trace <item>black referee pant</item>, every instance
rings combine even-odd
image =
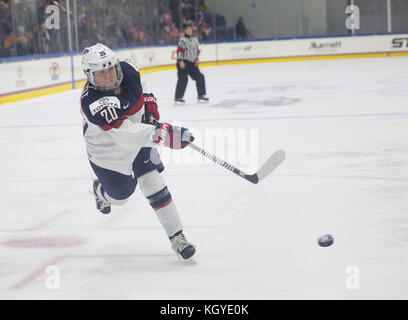
[[[205,80],[204,76],[199,69],[193,62],[185,61],[185,68],[183,69],[180,67],[179,62],[177,62],[178,80],[176,88],[175,99],[182,99],[184,95],[186,88],[188,80],[188,75],[194,80],[196,81],[196,85],[197,89],[198,97],[206,95]]]

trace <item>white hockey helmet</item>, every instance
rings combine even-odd
[[[85,48],[82,55],[82,67],[84,71],[87,76],[89,82],[97,89],[103,91],[110,91],[115,89],[119,87],[123,78],[123,74],[119,62],[119,60],[114,52],[109,48],[102,44],[98,43],[90,47]],[[100,71],[109,68],[115,66],[117,71],[117,76],[118,80],[112,87],[108,88],[104,88],[97,85],[94,78],[93,72]]]

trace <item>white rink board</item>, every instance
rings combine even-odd
[[[0,94],[12,93],[18,91],[34,89],[66,83],[72,81],[71,64],[71,56],[63,56],[61,57],[56,57],[40,59],[26,60],[16,62],[2,63],[0,65]]]
[[[287,57],[331,55],[388,52],[404,52],[408,50],[408,34],[398,34],[394,35],[378,35],[347,37],[295,39],[286,40],[227,42],[222,43],[204,44],[200,46],[201,52],[200,62],[209,62],[254,59],[261,59]],[[66,56],[14,62],[0,63],[0,95],[64,83],[72,81],[70,56]],[[123,59],[128,58],[132,59],[139,68],[146,68],[159,66],[174,65],[176,60],[176,46],[152,46],[138,48],[117,50],[118,56]],[[79,54],[73,57],[75,81],[85,79],[80,62],[81,58]],[[58,76],[53,81],[50,68],[53,63],[58,64]]]
[[[351,37],[317,38],[280,40],[274,41],[261,41],[228,43],[219,43],[218,46],[217,60],[221,61],[228,60],[254,59],[288,57],[307,56],[334,54],[353,54],[366,53],[389,52],[400,52],[408,50],[408,34],[403,35],[379,35]],[[407,39],[400,42],[402,46],[394,47],[398,44],[393,44],[393,39]]]

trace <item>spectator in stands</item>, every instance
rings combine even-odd
[[[203,0],[157,0],[158,6],[149,9],[137,1],[132,4],[123,0],[120,6],[105,6],[102,1],[94,1],[78,0],[77,9],[77,15],[79,43],[81,47],[86,47],[99,42],[105,42],[112,46],[119,47],[157,43],[166,43],[177,42],[183,34],[181,26],[189,21],[193,24],[194,34],[201,41],[206,41],[214,39],[232,39],[233,27],[227,30],[224,17],[220,14],[209,12],[207,2]],[[66,8],[66,1],[44,0],[16,1],[17,10],[15,35],[11,27],[11,19],[10,0],[0,0],[0,56],[23,55],[39,53],[62,52],[68,50],[68,46],[66,34],[67,27]],[[49,30],[43,25],[48,15],[44,11],[49,4],[57,5],[60,10],[60,30]],[[237,29],[238,38],[246,38],[252,35],[241,22],[244,35]],[[231,31],[231,36],[227,35],[227,31]],[[36,5],[27,5],[32,2]],[[32,9],[36,7],[36,13]]]
[[[166,3],[166,0],[159,0],[158,8],[158,12],[160,16],[164,13],[168,13],[169,9]]]
[[[90,35],[89,37],[90,32],[89,25],[89,16],[87,12],[87,8],[83,5],[79,5],[78,8],[78,14],[77,18],[78,24],[78,31],[79,43],[83,43],[83,41],[88,40],[89,42]],[[86,47],[90,45],[83,45],[81,44],[81,47]]]
[[[10,17],[11,17],[8,3],[1,1],[0,4],[0,57],[6,57],[10,55],[10,49],[9,51],[10,45],[10,33],[11,27],[10,29],[11,21]],[[8,40],[9,42],[6,41]]]
[[[10,56],[10,52],[9,47],[6,47],[6,42],[9,36],[9,33],[7,32],[0,32],[0,57],[6,57]]]
[[[139,30],[137,34],[137,40],[136,38],[137,44],[139,44],[144,45],[149,43],[149,40],[143,28],[139,27]]]
[[[187,20],[195,20],[195,12],[194,8],[193,3],[187,0],[187,1],[185,0],[182,7],[183,8],[182,11],[183,17]]]
[[[103,30],[99,25],[99,23],[95,20],[94,19],[91,23],[91,30],[90,35],[92,39],[91,43],[100,43],[105,42],[105,38],[103,34]]]
[[[38,47],[39,43],[38,41],[38,37],[40,33],[39,29],[40,29],[38,24],[33,24],[35,25],[31,26],[30,31],[28,31],[26,32],[29,45],[29,54],[39,54],[40,52],[40,48]]]
[[[211,26],[208,25],[203,16],[204,15],[199,14],[198,29],[198,37],[200,41],[206,41],[211,40],[212,29]]]
[[[200,11],[204,11],[207,12],[208,10],[208,6],[205,0],[199,0],[198,6]]]
[[[78,28],[80,29],[84,27],[86,27],[88,17],[87,12],[87,10],[85,6],[81,5],[79,6],[78,15]]]
[[[243,16],[239,17],[237,24],[235,25],[236,35],[237,39],[246,39],[248,36],[248,30],[247,30],[245,25],[243,21],[245,19],[242,17]]]
[[[180,11],[179,13],[180,8],[180,4],[181,0],[169,0],[169,10],[172,17],[172,21],[178,26],[180,22]]]
[[[175,25],[172,25],[172,28],[170,34],[169,42],[177,42],[182,34]]]
[[[172,26],[173,24],[171,16],[169,12],[163,12],[161,15],[159,25],[160,38],[160,42],[164,43],[169,42],[170,42],[170,33],[172,30]]]
[[[18,56],[22,56],[30,54],[30,49],[29,51],[30,46],[29,41],[29,37],[25,30],[24,26],[19,26],[17,27],[16,38],[17,54]]]
[[[127,19],[121,23],[120,26],[126,45],[127,46],[131,45],[132,41],[132,24],[130,21],[130,19]]]
[[[198,14],[200,19],[200,15],[203,16],[203,17],[207,24],[210,24],[211,22],[211,16],[209,12],[208,13],[208,8],[207,4],[203,1],[200,1],[199,5],[198,6]]]
[[[127,42],[124,35],[123,30],[120,25],[114,25],[114,29],[113,46],[116,47],[123,47],[127,46]]]
[[[10,24],[11,17],[9,5],[8,3],[1,1],[0,4],[0,28],[5,26],[6,25]]]

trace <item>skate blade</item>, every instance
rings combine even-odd
[[[183,106],[187,104],[184,102],[174,102],[174,105],[177,106]]]
[[[184,265],[196,265],[197,263],[196,254],[196,252],[193,256],[188,259],[184,259],[179,255],[178,254],[179,260],[179,262]]]
[[[183,258],[179,253],[174,250],[174,251],[179,259],[179,262],[186,265],[193,265],[197,264],[197,258],[196,260],[197,254],[197,249],[195,252],[190,258],[186,259]],[[194,249],[195,248],[197,247],[193,245]]]
[[[208,104],[209,102],[210,101],[201,100],[197,100],[197,103],[200,104]]]

